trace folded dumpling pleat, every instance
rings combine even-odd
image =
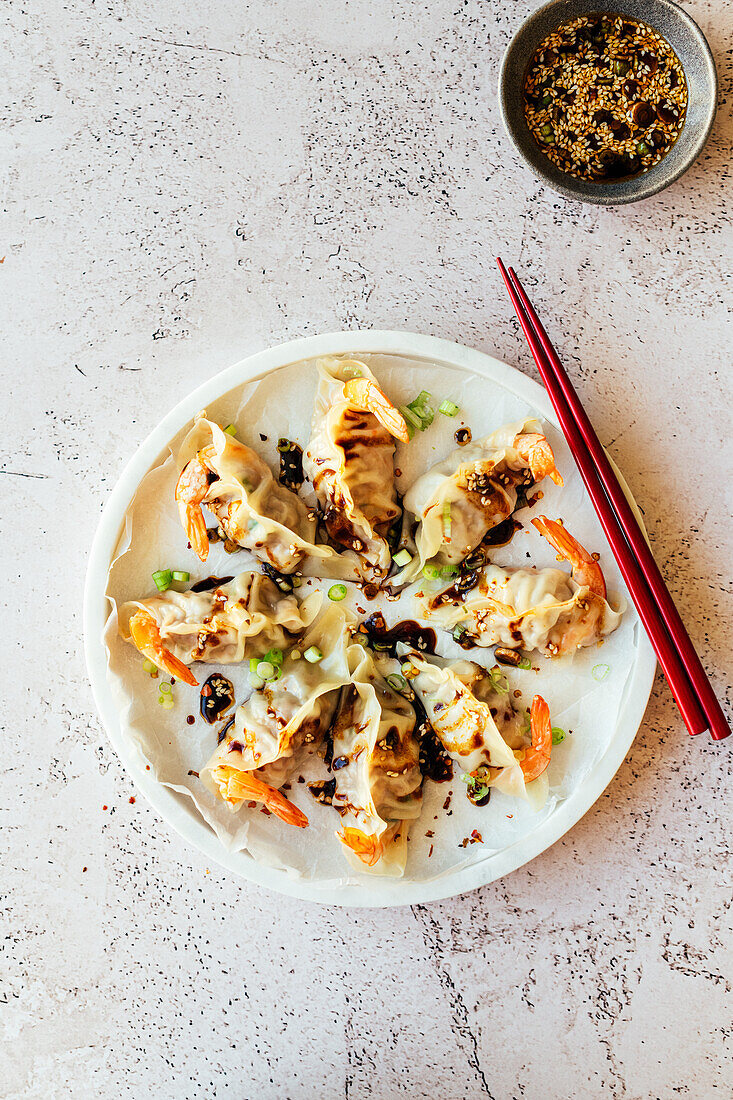
[[[401,415],[379,389],[372,373],[364,363],[356,360],[325,358],[318,361],[319,381],[315,405],[311,438],[305,454],[304,467],[312,482],[330,538],[339,546],[355,554],[364,579],[379,581],[388,571],[392,562],[386,535],[401,513],[395,486],[393,460],[395,449],[394,437],[407,440],[407,428]]]
[[[324,561],[336,556],[330,547],[315,544],[316,515],[295,492],[278,482],[267,464],[254,450],[225,432],[218,425],[201,414],[184,440],[178,455],[180,474],[176,495],[183,525],[194,549],[202,560],[206,559],[208,548],[202,505],[213,512],[227,537],[282,573],[292,573],[306,558]]]
[[[422,777],[419,765],[419,747],[415,737],[416,713],[410,702],[391,687],[376,669],[371,653],[355,645],[350,652],[353,671],[351,684],[344,690],[332,731],[332,770],[335,787],[331,803],[341,816],[341,828],[337,834],[353,867],[379,874],[398,876],[404,873],[407,855],[407,838],[410,823],[419,816],[422,804]]]

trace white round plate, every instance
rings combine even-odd
[[[245,852],[227,853],[212,830],[197,813],[190,800],[159,784],[143,767],[121,733],[117,711],[106,677],[107,658],[102,638],[109,607],[105,594],[107,575],[121,533],[124,516],[142,478],[159,459],[167,444],[198,411],[237,385],[257,379],[283,366],[320,356],[348,353],[395,355],[440,364],[484,376],[537,408],[550,423],[558,424],[546,393],[537,383],[514,368],[483,353],[437,338],[401,332],[379,331],[353,331],[304,338],[269,349],[241,361],[204,383],[172,410],[142,444],[124,470],[105,507],[92,545],[86,581],[84,605],[85,654],[95,700],[113,747],[145,797],[174,830],[213,861],[254,882],[289,895],[330,904],[353,906],[388,906],[429,902],[473,890],[517,869],[554,844],[586,813],[611,781],[630,747],[643,717],[655,674],[656,659],[645,633],[640,636],[636,660],[614,740],[580,786],[563,801],[541,825],[515,843],[474,866],[461,868],[432,882],[412,883],[386,878],[375,879],[373,889],[351,884],[336,889],[292,878],[286,872],[261,865]]]

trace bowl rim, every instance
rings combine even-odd
[[[640,632],[635,663],[613,741],[581,785],[541,824],[513,844],[476,865],[458,870],[436,880],[416,884],[382,877],[363,884],[335,887],[304,881],[258,863],[246,852],[228,853],[204,819],[192,812],[190,799],[160,784],[144,767],[143,758],[120,731],[117,708],[106,678],[107,662],[103,633],[109,610],[106,588],[107,572],[118,545],[126,511],[144,474],[162,456],[170,440],[205,405],[243,382],[254,380],[290,364],[329,354],[384,354],[442,363],[493,380],[536,407],[541,415],[560,429],[547,394],[540,385],[517,369],[486,353],[438,338],[401,331],[353,330],[306,337],[271,347],[242,359],[206,381],[178,402],[149,434],[129,460],[105,504],[90,550],[84,594],[84,640],[86,661],[94,699],[111,744],[142,795],[175,832],[212,861],[250,881],[300,899],[341,906],[378,908],[430,902],[470,892],[519,868],[549,848],[583,817],[605,790],[625,758],[641,725],[656,673],[656,658],[645,632]],[[643,519],[621,475],[621,483],[643,528]]]
[[[529,15],[515,30],[504,52],[499,71],[498,86],[499,105],[504,127],[523,163],[551,189],[568,199],[598,206],[619,206],[643,200],[661,192],[681,177],[699,157],[711,133],[717,111],[719,84],[714,56],[706,37],[697,22],[674,0],[587,0],[587,14],[605,10],[612,11],[624,8],[640,9],[636,12],[624,11],[618,12],[653,26],[653,17],[643,10],[648,7],[662,9],[683,24],[694,39],[707,73],[711,88],[704,120],[693,136],[687,139],[688,145],[686,154],[672,170],[663,171],[650,181],[649,173],[664,166],[667,156],[646,173],[618,182],[634,184],[634,189],[623,193],[611,191],[615,184],[594,184],[590,181],[575,180],[554,166],[537,146],[537,158],[531,158],[515,123],[508,90],[508,69],[519,46],[519,40],[528,33],[554,9],[576,7],[582,0],[549,0]],[[565,18],[577,18],[580,13],[568,12]],[[677,146],[684,133],[684,128],[673,149]],[[564,21],[561,15],[557,25]]]

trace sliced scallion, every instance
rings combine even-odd
[[[461,624],[456,625],[452,633],[453,640],[460,643],[462,639],[467,632],[467,628]]]
[[[441,567],[441,576],[450,576],[460,571],[456,565],[448,565]]]
[[[426,564],[423,568],[423,575],[430,580],[436,580],[440,578],[442,570],[440,566]]]
[[[290,652],[290,656],[292,660],[297,660],[301,659],[302,654],[298,649],[294,649]]]
[[[403,675],[407,680],[415,678],[418,674],[418,671],[415,666],[408,662],[401,665],[401,671]]]
[[[174,705],[174,701],[171,695],[159,695],[158,699],[158,703],[165,709],[172,709]]]
[[[290,450],[291,442],[286,438],[280,437],[277,444],[277,451],[280,453],[285,453]]]
[[[387,676],[387,683],[395,690],[399,692],[403,691],[407,686],[407,682],[404,677],[398,674],[391,674]]]
[[[598,664],[592,668],[591,673],[592,677],[598,682],[601,682],[606,679],[610,671],[610,666],[604,663],[602,664]]]
[[[250,673],[257,674],[257,667],[260,662],[260,658],[250,658],[249,663],[249,669]]]
[[[256,669],[256,675],[265,681],[275,678],[276,670],[275,666],[270,661],[263,660],[258,663]]]
[[[186,583],[190,581],[190,573],[186,571],[172,571],[172,582]]]
[[[167,590],[171,585],[173,578],[172,572],[169,568],[164,570],[158,570],[152,574],[152,578],[158,590],[162,592]]]
[[[223,429],[224,433],[231,436],[235,436],[237,430],[234,424],[230,423]]]
[[[344,378],[349,379],[363,377],[363,371],[360,366],[353,364],[345,364],[342,368],[341,372]]]
[[[458,406],[446,398],[438,407],[439,412],[448,417],[455,417],[460,410]]]
[[[404,567],[412,562],[412,556],[407,549],[402,549],[393,557],[394,564],[400,567]]]
[[[420,417],[408,406],[400,406],[399,410],[407,423],[409,429],[410,425],[414,429],[423,430],[423,423]]]
[[[143,670],[149,674],[157,674],[158,670],[156,665],[148,659],[143,660]]]
[[[328,598],[334,602],[339,602],[345,598],[347,593],[346,587],[342,584],[337,584],[332,586],[328,591]]]
[[[165,694],[172,694],[172,685],[167,682],[162,682],[159,686],[160,693]]]
[[[552,727],[551,733],[552,733],[552,746],[562,743],[565,739],[567,735],[563,729],[559,727]]]
[[[433,422],[434,416],[434,410],[431,404],[432,396],[429,392],[424,390],[407,406],[420,420],[420,430],[424,430]]]
[[[529,670],[532,668],[531,659],[526,656],[522,656],[518,663],[516,667],[517,667],[523,670]]]
[[[261,689],[264,685],[265,681],[255,674],[251,672],[249,677],[249,681],[252,687],[256,690]]]
[[[451,519],[451,502],[448,501],[443,504],[442,517],[443,532],[445,540],[450,539],[452,522]]]
[[[310,663],[317,663],[323,659],[323,652],[316,646],[311,646],[307,649],[306,649],[303,655],[306,661]]]
[[[278,668],[283,662],[283,651],[279,649],[273,648],[262,658],[263,662],[269,662]]]

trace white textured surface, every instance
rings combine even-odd
[[[299,334],[352,326],[405,327],[468,342],[533,371],[493,265],[497,250],[519,266],[600,430],[645,511],[654,549],[723,696],[732,641],[730,508],[731,12],[721,0],[686,4],[708,35],[720,67],[723,107],[701,161],[668,192],[634,207],[611,210],[568,204],[540,186],[518,162],[500,127],[495,91],[498,60],[511,32],[534,2],[274,2],[10,1],[3,4],[1,311],[4,392],[9,396],[2,447],[4,642],[10,665],[3,716],[2,991],[0,995],[0,1094],[4,1097],[313,1097],[538,1098],[729,1096],[731,1075],[731,954],[730,747],[687,738],[664,683],[659,679],[637,742],[608,792],[563,842],[507,880],[448,903],[382,912],[327,910],[262,892],[208,868],[137,801],[99,726],[82,665],[80,605],[86,554],[101,506],[129,454],[169,406],[202,379],[250,351]]]

